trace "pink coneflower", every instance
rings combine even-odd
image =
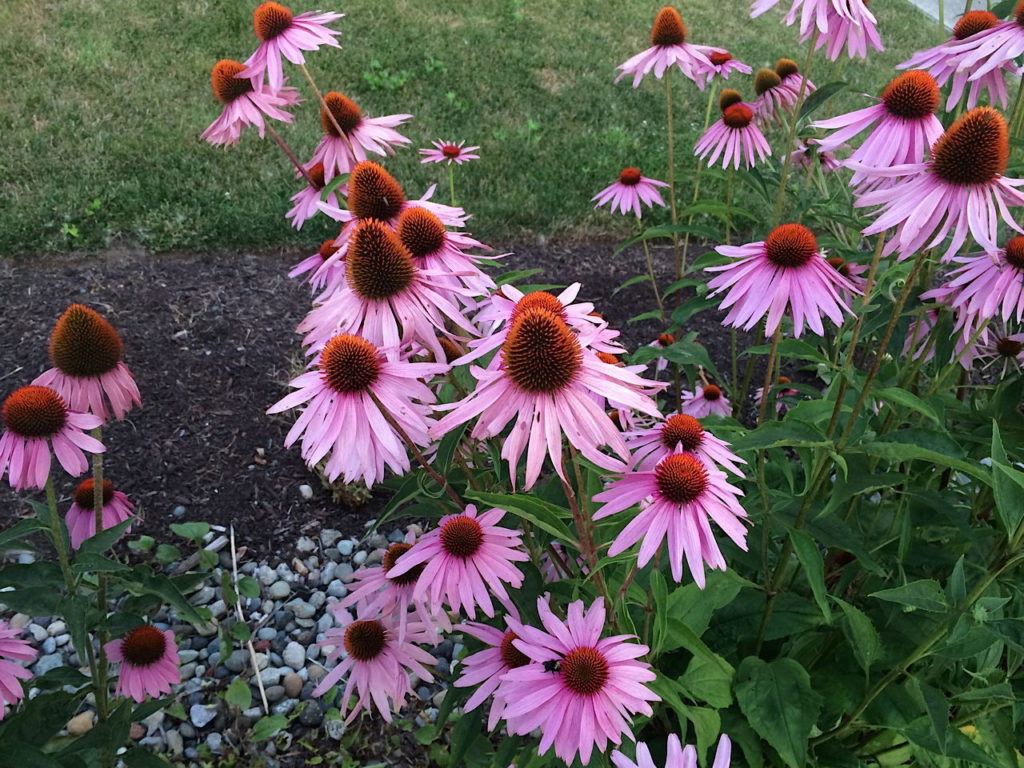
[[[496,525],[506,514],[505,510],[493,509],[478,515],[475,506],[468,504],[463,513],[443,517],[437,528],[427,533],[407,552],[399,557],[390,572],[393,579],[424,565],[415,586],[414,599],[424,599],[429,594],[430,603],[436,607],[443,602],[453,611],[464,610],[470,618],[475,618],[477,604],[487,616],[494,617],[494,608],[490,594],[507,603],[509,599],[504,583],[517,590],[525,577],[513,563],[526,561],[530,558],[522,547],[520,531]]]
[[[8,706],[17,704],[24,696],[24,690],[20,681],[33,678],[31,671],[16,662],[33,662],[39,653],[25,641],[20,639],[21,631],[10,627],[7,621],[0,620],[0,721],[5,717]]]
[[[94,501],[94,479],[88,478],[79,483],[74,492],[72,503],[66,515],[65,521],[69,532],[71,547],[75,550],[79,549],[82,543],[96,534],[96,527]],[[115,489],[110,480],[104,480],[102,486],[103,501],[102,514],[102,530],[112,528],[131,518],[134,511],[134,506],[123,492]]]
[[[595,746],[602,754],[610,743],[618,746],[624,736],[633,739],[629,718],[633,714],[652,715],[651,702],[660,701],[660,697],[646,686],[657,677],[646,662],[637,661],[650,649],[634,641],[632,634],[602,638],[606,618],[604,601],[599,597],[587,611],[580,599],[569,604],[565,621],[552,614],[545,597],[540,597],[537,606],[543,629],[526,626],[512,645],[529,658],[531,663],[507,671],[495,694],[504,704],[504,715],[511,733],[524,736],[536,729],[542,731],[538,751],[542,756],[554,745],[555,754],[570,765],[578,752],[582,764],[588,764]]]
[[[949,94],[945,109],[951,112],[960,101],[966,88],[970,84],[966,106],[971,109],[977,106],[981,93],[987,90],[989,102],[1005,108],[1009,102],[1006,74],[1018,75],[1020,70],[1012,60],[1006,62],[1000,67],[987,72],[973,80],[974,68],[960,68],[965,53],[957,50],[959,42],[967,40],[999,25],[999,19],[988,10],[973,10],[964,14],[953,27],[953,35],[949,41],[929,49],[915,53],[911,58],[896,66],[901,69],[910,68],[928,70],[941,88],[951,81]]]
[[[742,162],[745,168],[753,167],[757,162],[763,162],[772,152],[771,147],[755,123],[753,106],[742,101],[739,93],[730,89],[723,89],[719,101],[722,114],[721,118],[710,126],[697,142],[693,153],[701,159],[707,158],[708,167],[713,166],[721,154],[723,168],[727,168],[731,162],[737,170]]]
[[[440,140],[432,140],[433,148],[424,148],[419,150],[419,154],[423,156],[420,164],[440,163],[455,164],[459,165],[479,158],[479,154],[474,154],[481,148],[477,146],[465,147],[465,140],[457,143]]]
[[[636,415],[627,404],[619,402],[613,397],[608,397],[599,393],[595,393],[591,396],[597,404],[608,411],[609,415],[619,426],[623,431],[633,429],[636,421]],[[646,365],[642,364],[628,365],[621,361],[618,356],[604,352],[593,352],[593,350],[585,350],[584,354],[595,354],[600,363],[622,369],[639,377],[646,371]],[[654,381],[645,380],[645,385],[637,388],[637,392],[653,396],[665,388],[667,384]]]
[[[931,308],[915,318],[909,325],[902,349],[902,355],[905,357],[909,356],[913,361],[922,358],[921,363],[929,362],[934,358],[936,345],[932,335],[939,320],[939,311]]]
[[[748,463],[730,450],[730,445],[704,429],[696,417],[684,413],[672,415],[651,427],[632,431],[626,434],[626,441],[633,458],[633,469],[651,470],[665,457],[674,453],[692,453],[711,463],[720,465],[727,471],[741,478],[745,475],[738,465]]]
[[[285,108],[299,104],[300,100],[297,89],[286,87],[271,89],[262,84],[256,85],[252,81],[240,75],[245,66],[239,62],[225,59],[217,62],[211,73],[211,83],[214,96],[224,105],[222,112],[212,124],[201,134],[201,138],[213,145],[225,145],[237,143],[247,125],[256,127],[259,137],[263,138],[266,130],[265,117],[291,124],[293,117]]]
[[[326,675],[313,692],[313,696],[320,696],[348,675],[341,699],[341,711],[344,716],[353,692],[359,697],[345,721],[350,724],[361,711],[375,706],[386,722],[392,722],[392,713],[400,711],[412,689],[409,674],[415,674],[420,680],[430,683],[434,680],[429,668],[436,664],[436,659],[416,644],[431,644],[432,634],[417,621],[408,621],[404,638],[400,639],[392,616],[360,613],[357,618],[334,605],[331,611],[341,627],[327,629],[325,643],[336,643],[335,649],[328,654],[328,660],[337,661],[344,652],[345,657]]]
[[[648,344],[647,346],[657,350],[667,349],[675,344],[676,340],[674,335],[670,333],[663,333],[658,336],[658,338]],[[655,373],[656,377],[666,370],[669,364],[668,358],[659,355],[655,360]]]
[[[837,60],[845,48],[849,58],[867,59],[869,47],[880,53],[885,50],[878,32],[876,19],[868,7],[868,0],[834,0],[833,5],[826,9],[825,30],[818,35],[815,50],[825,47],[827,57],[833,61]],[[806,42],[816,33],[811,28],[801,34],[800,42]]]
[[[884,254],[898,252],[901,260],[923,249],[938,247],[952,231],[952,238],[941,259],[949,260],[967,240],[968,232],[986,251],[995,251],[1000,217],[1013,231],[1022,232],[1007,207],[1024,205],[1024,194],[1018,189],[1024,181],[1003,176],[1009,160],[1009,139],[1007,125],[1001,114],[987,106],[970,110],[954,122],[935,143],[928,162],[895,166],[887,170],[854,166],[875,176],[896,178],[893,184],[861,193],[855,200],[856,207],[881,206],[875,222],[863,230],[864,235],[874,235],[896,227],[896,234],[885,247]]]
[[[308,282],[313,292],[319,292],[330,282],[343,280],[345,267],[344,262],[331,260],[331,258],[339,249],[333,237],[322,242],[316,252],[296,264],[288,273],[289,278],[298,278],[306,274],[304,280]]]
[[[812,81],[801,74],[798,64],[794,60],[787,58],[781,58],[776,61],[775,70],[781,81],[780,85],[795,94],[798,101],[801,88],[803,88],[805,98],[817,89]]]
[[[402,438],[380,413],[382,407],[395,419],[413,442],[422,447],[429,446],[428,425],[434,394],[420,380],[444,371],[446,366],[387,359],[379,347],[364,338],[349,334],[339,334],[328,341],[314,363],[315,367],[289,382],[297,389],[267,410],[272,414],[307,404],[284,440],[289,447],[302,435],[301,455],[311,468],[329,455],[324,471],[330,482],[341,476],[346,484],[360,479],[369,487],[383,478],[386,466],[399,475],[409,471],[410,464]]]
[[[120,335],[106,319],[90,308],[80,304],[71,304],[54,324],[49,341],[49,356],[53,367],[36,377],[33,384],[49,387],[58,393],[68,405],[69,410],[92,414],[105,421],[112,416],[122,420],[134,405],[141,405],[140,394],[134,378],[122,359],[124,350]]]
[[[468,250],[487,248],[467,233],[448,230],[439,216],[424,207],[409,207],[399,215],[396,227],[398,238],[407,249],[418,267],[437,275],[437,281],[449,287],[447,298],[464,304],[467,308],[476,306],[478,298],[490,294],[496,287],[493,279],[481,270],[480,264],[484,259],[492,260],[496,258],[467,253]]]
[[[666,761],[663,768],[697,768],[698,763],[696,749],[691,745],[687,745],[684,749],[677,734],[671,734],[668,738]],[[657,768],[646,743],[641,742],[637,744],[635,764],[619,751],[613,752],[611,757],[614,768]],[[719,740],[713,763],[710,768],[730,768],[732,747],[729,737],[723,734]]]
[[[595,209],[610,203],[610,211],[614,214],[617,210],[624,215],[633,212],[639,220],[642,216],[642,203],[649,208],[656,206],[665,207],[665,203],[658,189],[669,187],[666,182],[643,176],[639,168],[627,167],[622,170],[617,181],[602,190],[591,199],[596,202]]]
[[[939,320],[939,310],[929,309],[914,319],[909,325],[902,350],[903,355],[926,364],[934,359],[938,340],[934,333]],[[989,344],[990,337],[988,328],[983,329],[975,340],[969,344],[977,326],[978,319],[966,313],[958,313],[953,327],[954,348],[951,357],[965,369],[970,369],[978,353],[980,347]]]
[[[914,70],[897,76],[884,89],[878,104],[833,118],[816,122],[813,127],[833,132],[817,142],[826,151],[835,150],[865,130],[872,130],[850,157],[850,161],[871,168],[886,169],[895,165],[922,162],[927,152],[943,133],[942,124],[934,114],[940,99],[939,89],[934,79],[926,72]],[[859,169],[853,176],[852,183],[858,185],[873,178]]]
[[[310,12],[294,15],[290,9],[275,2],[264,2],[253,12],[253,25],[256,36],[261,41],[256,50],[245,62],[246,67],[239,75],[253,80],[254,84],[261,88],[265,76],[272,91],[279,91],[284,83],[282,56],[295,65],[302,65],[306,62],[303,51],[310,52],[318,50],[322,46],[341,47],[336,38],[342,34],[327,25],[342,18],[343,14],[328,12]]]
[[[305,169],[309,179],[300,191],[291,196],[293,206],[286,214],[286,218],[295,229],[300,229],[306,221],[321,211],[320,203],[325,202],[333,207],[338,205],[338,191],[345,192],[344,184],[339,188],[332,189],[324,199],[323,192],[326,185],[323,162],[316,162]]]
[[[698,385],[694,391],[682,390],[681,394],[682,402],[681,412],[686,415],[692,416],[699,419],[712,415],[727,417],[731,416],[732,406],[722,389],[717,384],[707,383],[702,385]]]
[[[348,173],[359,163],[367,160],[369,152],[385,157],[394,153],[396,149],[411,144],[410,140],[394,129],[413,117],[409,114],[398,114],[375,118],[367,117],[353,100],[340,93],[332,91],[323,96],[330,113],[325,109],[321,108],[321,121],[324,134],[314,151],[311,162],[324,164],[324,179],[329,182],[334,176]]]
[[[993,254],[977,254],[954,258],[953,262],[962,265],[950,273],[943,285],[922,295],[922,299],[937,299],[959,312],[963,312],[985,319],[1000,317],[1005,321],[1015,318],[1017,322],[1024,320],[1024,236],[1015,236],[1006,243],[1005,247]]]
[[[792,398],[799,395],[800,391],[788,386],[791,382],[790,378],[781,374],[776,380],[775,409],[777,413],[783,413],[787,408],[787,404],[784,398]],[[754,399],[755,405],[759,408],[765,395],[764,391],[764,387],[758,387],[755,391]],[[768,388],[770,394],[772,388]]]
[[[732,72],[738,72],[742,74],[750,74],[752,69],[749,65],[735,58],[730,52],[723,50],[716,50],[707,55],[711,65],[703,70],[705,86],[717,76],[727,81]]]
[[[840,290],[840,294],[847,305],[851,305],[856,295],[862,295],[867,285],[866,278],[862,277],[870,268],[866,265],[848,261],[839,256],[831,256],[826,259],[827,263],[853,286],[853,291],[845,288]]]
[[[581,343],[595,351],[621,355],[626,350],[616,342],[617,332],[607,330],[607,324],[594,310],[592,302],[575,302],[581,287],[581,283],[573,283],[556,295],[543,291],[536,291],[526,294],[509,284],[505,284],[492,294],[474,318],[476,323],[481,329],[489,329],[483,337],[469,342],[471,351],[454,362],[453,365],[463,365],[477,359],[502,346],[505,342],[513,322],[529,309],[541,309],[549,311],[563,320],[576,332]],[[488,365],[489,370],[497,369],[501,362],[500,356],[495,356]]]
[[[767,314],[765,335],[771,337],[780,324],[787,308],[792,316],[795,337],[801,336],[805,324],[818,335],[825,334],[821,316],[826,316],[838,326],[843,324],[843,311],[852,312],[840,295],[841,291],[857,292],[855,286],[828,263],[819,248],[814,234],[803,225],[791,223],[774,228],[764,241],[738,246],[717,246],[716,251],[735,260],[728,264],[705,269],[709,272],[723,273],[709,281],[710,297],[729,290],[719,309],[730,309],[723,323],[749,331]]]
[[[979,340],[975,347],[972,361],[976,360],[980,362],[983,370],[998,368],[998,376],[1005,377],[1011,369],[1019,373],[1024,369],[1024,333],[1013,333],[1002,324],[992,330],[991,337],[983,341]]]
[[[418,343],[431,351],[437,360],[445,361],[446,355],[437,335],[449,335],[446,320],[473,336],[476,332],[458,308],[447,297],[453,289],[446,275],[422,269],[416,265],[410,252],[386,223],[371,219],[360,221],[350,239],[345,257],[345,282],[313,309],[298,326],[298,331],[307,333],[303,341],[311,354],[319,351],[328,339],[340,333],[361,335],[372,343],[385,348],[388,357],[397,358],[400,344]]]
[[[824,172],[831,173],[841,168],[842,164],[833,152],[823,150],[819,147],[817,139],[801,139],[797,138],[796,147],[790,155],[790,161],[796,168],[811,169],[816,161]]]
[[[13,489],[44,488],[50,473],[51,459],[51,448],[59,463],[70,476],[77,477],[87,470],[89,465],[84,453],[102,453],[105,449],[101,443],[85,432],[101,425],[103,421],[97,416],[70,410],[61,396],[51,388],[37,385],[20,387],[8,396],[0,409],[0,413],[6,429],[0,439],[0,478],[6,473]]]
[[[478,440],[498,436],[512,419],[516,421],[502,448],[502,457],[508,461],[513,487],[520,457],[528,447],[524,490],[531,488],[539,477],[545,454],[549,455],[558,475],[564,479],[562,456],[562,435],[589,460],[606,469],[621,469],[629,454],[616,426],[592,396],[596,393],[632,409],[655,417],[658,413],[656,403],[642,391],[651,383],[624,369],[604,364],[593,354],[585,354],[577,335],[560,316],[538,306],[521,312],[512,322],[499,354],[500,366],[487,371],[473,366],[470,371],[479,384],[464,400],[444,408],[454,409],[437,423],[430,433],[437,438],[458,426],[479,416],[471,435]],[[620,458],[605,455],[599,448],[608,445]]]
[[[787,114],[794,108],[800,97],[799,91],[784,84],[779,74],[774,69],[760,68],[756,74],[754,84],[756,98],[752,105],[755,117],[763,124],[785,120]]]
[[[179,666],[179,657],[174,633],[170,630],[161,630],[151,625],[143,625],[130,631],[120,639],[109,642],[104,646],[104,653],[109,661],[120,664],[119,676],[116,691],[118,695],[128,696],[140,704],[148,697],[154,698],[170,693],[173,686],[181,682]]]
[[[458,630],[484,643],[487,647],[462,659],[460,663],[462,674],[452,684],[458,688],[478,686],[463,706],[465,713],[474,710],[497,690],[506,672],[531,664],[530,658],[513,645],[523,630],[518,620],[506,614],[505,621],[509,629],[503,630],[476,622],[467,622],[458,626]],[[488,730],[492,732],[504,715],[505,701],[494,696],[488,715]]]
[[[949,53],[957,55],[958,71],[969,71],[971,81],[978,81],[991,73],[998,73],[1008,65],[1015,66],[1015,61],[1024,51],[1024,0],[1016,3],[1011,17],[990,27],[979,24],[976,32],[960,42],[949,45]]]
[[[703,90],[713,66],[710,57],[713,53],[728,53],[723,49],[687,43],[688,30],[679,12],[671,6],[664,6],[656,16],[650,34],[652,46],[619,65],[615,83],[630,74],[633,78],[633,88],[638,87],[645,76],[653,72],[655,78],[661,79],[667,70],[674,66],[688,78],[692,80]]]
[[[744,492],[728,483],[726,475],[703,458],[689,453],[674,453],[662,459],[652,470],[632,471],[595,496],[593,500],[606,503],[593,515],[596,521],[640,504],[641,510],[619,534],[609,548],[609,556],[619,555],[643,539],[638,555],[638,566],[643,567],[650,561],[663,539],[667,539],[671,572],[677,582],[681,581],[684,557],[696,584],[701,588],[705,586],[704,563],[714,569],[726,570],[726,563],[712,533],[709,520],[713,521],[737,546],[746,551],[746,528],[743,523],[747,516],[739,501]]]
[[[391,543],[382,556],[380,566],[359,568],[354,575],[355,583],[350,592],[339,604],[343,608],[357,607],[360,615],[384,614],[397,618],[398,639],[403,640],[411,609],[425,631],[437,639],[439,630],[449,632],[452,628],[447,616],[443,610],[434,610],[423,600],[414,598],[415,585],[425,566],[417,566],[397,576],[390,573],[398,559],[412,548],[416,541],[415,535],[409,531],[404,541]]]

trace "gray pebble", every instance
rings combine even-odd
[[[347,557],[351,556],[355,546],[355,542],[349,539],[344,539],[346,540],[339,541],[337,545],[337,550],[342,557]]]
[[[300,643],[292,641],[286,646],[282,655],[285,664],[286,664],[294,670],[302,669],[305,663],[306,655],[306,650]]]
[[[268,587],[278,579],[276,571],[264,564],[259,567],[258,574],[258,579],[262,585]]]
[[[335,529],[322,529],[320,532],[320,540],[322,545],[326,548],[333,546],[341,537],[342,535],[340,531]]]
[[[284,687],[280,685],[273,685],[266,688],[265,691],[268,703],[274,704],[284,699],[286,695],[286,691]]]
[[[314,552],[317,546],[315,541],[309,537],[304,536],[299,538],[296,547],[297,551],[303,554],[308,554]]]
[[[307,484],[301,484],[298,489],[301,497],[305,500],[309,500],[313,498],[313,489]]]
[[[206,705],[194,704],[189,711],[190,719],[194,726],[201,729],[205,727],[214,720],[217,714],[215,705]]]
[[[288,582],[281,580],[282,581],[277,581],[271,585],[268,591],[268,596],[275,600],[282,600],[288,597],[292,588]]]
[[[318,727],[323,721],[323,712],[318,701],[311,699],[305,703],[299,715],[299,722],[303,725],[309,727]]]
[[[342,582],[340,579],[334,579],[329,584],[327,590],[327,594],[332,597],[339,598],[345,597],[348,593],[348,589]]]

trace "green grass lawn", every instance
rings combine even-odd
[[[196,0],[6,0],[0,6],[0,185],[0,253],[34,253],[133,244],[152,249],[274,246],[318,241],[331,229],[323,221],[295,236],[282,217],[295,184],[289,165],[274,145],[246,134],[240,146],[220,151],[197,138],[219,111],[207,85],[210,66],[220,57],[245,58],[254,46],[249,2]],[[460,170],[460,198],[475,215],[474,233],[500,242],[531,235],[591,236],[624,231],[625,223],[590,211],[589,198],[629,163],[664,179],[663,88],[652,79],[635,92],[626,81],[613,86],[614,66],[647,45],[648,27],[659,4],[648,0],[392,0],[345,0],[342,48],[311,55],[310,66],[322,87],[347,92],[371,115],[410,111],[416,118],[405,130],[416,148],[439,136],[482,145],[481,160]],[[692,0],[681,6],[694,41],[725,46],[756,68],[784,55],[803,58],[793,29],[782,26],[779,11],[752,22],[747,15],[749,0]],[[864,63],[822,64],[811,76],[819,82],[845,77],[858,90],[874,93],[891,77],[893,65],[912,51],[941,39],[937,26],[901,0],[890,0],[875,7],[888,50]],[[677,79],[681,178],[693,169],[689,151],[703,121],[705,96]],[[419,165],[413,149],[388,162],[410,192],[418,195],[431,181],[443,181],[443,168]],[[307,102],[285,135],[303,158],[310,154],[320,133],[317,111]],[[750,80],[733,78],[749,95]]]

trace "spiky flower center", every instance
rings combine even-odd
[[[565,307],[557,297],[545,291],[535,291],[524,296],[514,305],[509,322],[513,323],[529,310],[538,309],[547,311],[565,321],[566,317]]]
[[[387,642],[387,631],[382,623],[376,620],[357,620],[348,625],[344,633],[343,644],[348,655],[357,661],[366,662],[373,660],[384,650]]]
[[[617,356],[607,352],[599,351],[597,354],[598,359],[604,363],[611,365],[618,366],[622,364]]]
[[[312,187],[317,190],[322,190],[325,185],[325,169],[322,162],[318,162],[305,170],[309,178],[312,183]]]
[[[719,109],[723,112],[731,105],[740,103],[743,101],[742,96],[737,90],[726,88],[721,91],[719,97]]]
[[[1020,0],[1016,5],[1013,14],[1015,21],[1020,25],[1024,25],[1024,0]]]
[[[335,239],[327,239],[322,242],[318,249],[318,253],[322,260],[326,260],[335,254],[340,249],[336,244]]]
[[[604,655],[594,647],[580,647],[574,649],[564,656],[559,665],[561,678],[566,687],[573,692],[582,696],[593,696],[602,690],[609,677],[610,671],[608,662]]]
[[[957,40],[963,40],[978,33],[995,27],[999,22],[998,17],[992,12],[985,10],[974,10],[966,13],[957,21],[953,28],[953,37]]]
[[[939,89],[933,77],[925,71],[912,70],[901,74],[891,80],[882,93],[881,98],[889,113],[897,117],[909,120],[920,120],[932,114],[939,105],[940,95]]]
[[[397,542],[389,545],[382,558],[382,569],[386,576],[401,556],[411,549],[413,545],[403,542]],[[408,586],[415,583],[424,569],[426,564],[420,564],[397,576],[388,576],[389,580],[399,586]]]
[[[722,390],[716,384],[707,384],[703,389],[703,399],[714,402],[722,398]]]
[[[446,233],[444,225],[438,217],[427,209],[420,207],[409,207],[400,215],[397,227],[398,236],[403,245],[407,248],[413,257],[421,258],[436,252],[444,245]]]
[[[1024,342],[1023,342],[1006,337],[998,339],[996,343],[996,350],[1001,356],[1010,357],[1017,357],[1024,349]]]
[[[50,358],[54,365],[67,375],[79,377],[98,376],[112,371],[121,360],[123,353],[123,343],[118,333],[108,321],[92,309],[80,304],[71,304],[58,319],[51,334],[49,346]]]
[[[727,63],[733,59],[732,54],[726,51],[714,51],[709,55],[709,59],[714,66],[721,66]]]
[[[745,104],[741,103],[737,103],[729,106],[723,110],[723,122],[730,128],[739,130],[747,127],[752,123],[754,115],[752,109]]]
[[[513,631],[509,630],[504,635],[500,643],[499,648],[500,655],[503,665],[508,669],[515,669],[526,665],[530,663],[530,658],[515,646],[513,642],[519,638]]]
[[[704,436],[704,429],[698,420],[692,416],[685,414],[677,414],[670,417],[663,425],[661,429],[661,435],[662,445],[673,451],[680,443],[685,451],[695,451],[702,443]]]
[[[659,12],[656,17],[651,30],[651,41],[654,46],[668,46],[679,45],[685,42],[687,35],[687,29],[679,12],[671,6],[665,6]]]
[[[159,629],[151,625],[143,625],[128,632],[122,639],[122,653],[126,661],[133,666],[140,667],[148,667],[162,659],[166,651],[167,639],[164,633]]]
[[[775,73],[782,79],[784,79],[799,74],[799,69],[798,65],[794,60],[786,58],[781,58],[776,62],[775,69]]]
[[[475,519],[462,514],[451,518],[443,524],[440,533],[440,541],[444,550],[453,557],[462,558],[468,558],[474,555],[483,544],[484,536],[481,524]]]
[[[1004,257],[1006,262],[1017,270],[1024,271],[1024,236],[1016,236],[1007,241],[1004,251]]]
[[[959,185],[988,184],[999,177],[1006,169],[1009,157],[1009,141],[1007,125],[1001,114],[989,107],[979,107],[968,112],[955,121],[935,143],[932,153],[932,168],[939,177],[950,184]]]
[[[513,323],[502,348],[504,366],[511,380],[521,389],[534,394],[558,392],[570,384],[582,365],[582,351],[575,334],[559,317],[543,309],[529,309],[520,315]]]
[[[92,509],[94,506],[95,495],[94,497],[95,485],[93,478],[87,478],[77,485],[73,493],[73,497],[75,504],[82,508]],[[102,483],[102,503],[105,507],[113,499],[114,491],[114,486],[110,480],[105,479]]]
[[[636,167],[626,167],[620,172],[619,179],[620,183],[627,186],[634,186],[639,184],[642,178],[641,170]]]
[[[676,340],[674,335],[670,333],[664,333],[659,335],[658,342],[661,347],[668,347],[673,345]]]
[[[757,71],[754,84],[755,93],[759,96],[777,87],[781,84],[781,76],[772,69],[762,68]]]
[[[850,272],[849,265],[842,257],[836,256],[827,258],[827,263],[831,266],[838,272],[845,277],[850,277]]]
[[[6,398],[0,411],[5,425],[11,432],[25,438],[46,438],[57,434],[65,425],[67,418],[67,408],[62,398],[53,390],[48,387],[33,385],[18,388]]]
[[[769,233],[765,241],[765,250],[767,259],[774,265],[785,268],[798,268],[807,264],[818,252],[818,245],[814,234],[805,226],[794,223],[788,223],[777,227]]]
[[[211,86],[214,96],[221,102],[227,104],[252,90],[251,81],[247,78],[238,78],[237,76],[246,66],[235,60],[224,59],[217,62],[211,72]]]
[[[444,144],[441,148],[441,152],[444,157],[450,159],[458,158],[461,154],[462,150],[458,145],[450,144]]]
[[[328,341],[321,354],[319,365],[324,382],[335,391],[341,393],[365,392],[378,379],[381,363],[378,349],[372,344],[361,337],[348,334],[339,334]]]
[[[265,2],[256,8],[253,14],[253,23],[255,34],[260,40],[265,42],[273,39],[286,31],[289,27],[293,19],[293,14],[291,10],[277,2]]]
[[[660,494],[674,504],[688,504],[699,498],[708,486],[708,473],[705,464],[696,456],[686,453],[670,454],[655,467],[655,481]]]
[[[369,219],[360,223],[353,234],[345,261],[347,278],[354,291],[365,299],[375,301],[385,300],[402,292],[413,282],[416,270],[410,253],[392,230],[380,221]]]
[[[381,166],[370,161],[363,161],[356,165],[349,178],[348,208],[357,218],[390,221],[399,215],[406,200],[403,189],[396,179]]]
[[[323,97],[328,109],[321,108],[321,122],[324,132],[332,136],[339,137],[338,131],[334,125],[335,121],[345,134],[349,134],[361,124],[363,117],[360,107],[352,100],[339,92],[331,91]],[[330,120],[333,115],[334,121]]]

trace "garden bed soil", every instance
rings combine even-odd
[[[302,534],[325,527],[360,535],[381,505],[381,493],[364,506],[348,507],[337,502],[302,462],[297,448],[285,449],[282,442],[293,418],[289,415],[268,417],[265,410],[287,392],[286,382],[302,361],[296,326],[310,305],[309,289],[285,277],[289,267],[305,253],[171,253],[155,256],[131,250],[92,255],[0,261],[6,321],[0,326],[0,393],[28,383],[47,366],[46,341],[53,322],[69,302],[87,303],[104,313],[124,335],[127,362],[139,382],[144,404],[107,430],[106,474],[134,500],[144,519],[138,530],[162,537],[171,523],[195,519],[222,525],[233,523],[240,541],[264,556],[290,546]],[[613,292],[625,280],[646,270],[640,248],[614,255],[613,243],[521,244],[505,261],[507,269],[543,268],[530,282],[558,283],[583,282],[580,300],[591,300],[631,348],[648,343],[663,330],[651,320],[629,325],[628,319],[655,306],[648,283]],[[728,353],[727,332],[707,313],[687,323],[720,363]],[[26,511],[24,502],[4,485],[0,493],[0,527]],[[662,286],[671,283],[671,250],[654,251]],[[59,487],[66,499],[73,487],[65,480]],[[303,498],[302,485],[312,486],[312,498]]]

